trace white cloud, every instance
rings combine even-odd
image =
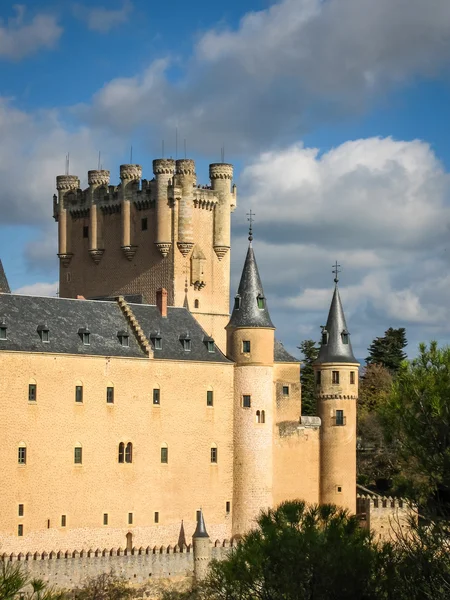
[[[121,8],[117,9],[113,9],[102,7],[90,7],[79,4],[74,4],[73,11],[75,16],[85,21],[89,29],[95,31],[102,33],[106,33],[115,27],[123,23],[127,22],[133,9],[133,5],[131,0],[124,0]]]
[[[0,20],[0,56],[7,59],[18,60],[23,58],[28,55],[32,54],[43,48],[52,48],[59,39],[63,31],[62,27],[58,25],[56,17],[48,14],[37,14],[30,20],[25,20],[25,7],[22,5],[15,5],[16,16],[10,19],[5,23]]]
[[[58,288],[58,282],[49,283],[45,282],[39,282],[37,283],[23,286],[13,291],[13,293],[18,294],[26,295],[43,296],[56,296]]]

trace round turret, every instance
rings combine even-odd
[[[76,190],[80,187],[80,181],[78,176],[72,175],[60,175],[56,177],[56,186],[57,190],[61,191]]]
[[[188,175],[195,176],[195,161],[191,159],[177,159],[176,162],[176,173],[180,175]]]
[[[136,180],[140,180],[142,175],[142,166],[137,164],[124,164],[120,166],[120,179],[123,181],[129,180],[130,181]]]
[[[233,165],[226,163],[213,163],[209,165],[209,175],[211,180],[216,179],[227,179],[231,180],[233,177]]]
[[[88,182],[89,186],[108,186],[110,181],[110,170],[89,170],[88,173]]]
[[[156,175],[162,175],[164,174],[173,175],[175,168],[175,159],[168,159],[160,158],[153,160],[153,173]]]

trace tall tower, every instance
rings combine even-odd
[[[236,363],[234,381],[234,467],[233,518],[232,527],[233,535],[242,534],[252,527],[261,509],[271,508],[273,501],[273,438],[274,416],[274,329],[267,306],[252,246],[252,236],[250,230],[248,250],[231,318],[227,326],[227,355]]]
[[[320,464],[320,502],[334,504],[346,508],[352,513],[356,514],[356,421],[358,390],[358,372],[359,364],[354,357],[338,288],[338,270],[336,265],[335,287],[326,326],[322,328],[321,346],[318,357],[314,365],[318,412],[321,419]]]
[[[230,216],[236,205],[236,186],[232,186],[233,168],[231,164],[213,163],[209,167],[210,185],[197,185],[194,160],[189,159],[176,160],[161,158],[153,161],[153,180],[142,179],[142,166],[134,164],[120,165],[120,185],[110,185],[110,172],[103,170],[88,171],[88,188],[82,191],[78,176],[64,175],[56,177],[58,195],[53,198],[54,217],[58,224],[60,271],[60,297],[74,297],[78,295],[93,298],[121,295],[140,295],[145,303],[155,304],[156,289],[167,288],[169,305],[182,306],[187,299],[191,311],[204,328],[224,351],[226,344],[225,327],[229,319],[230,247]]]

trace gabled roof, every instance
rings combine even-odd
[[[274,362],[295,363],[300,363],[300,360],[294,357],[286,351],[281,341],[275,339],[274,348]]]
[[[336,284],[332,300],[326,325],[323,332],[327,339],[327,343],[322,343],[320,348],[318,357],[315,362],[316,364],[327,363],[358,363],[353,354],[350,338],[341,301],[337,284]],[[344,343],[346,339],[348,343]]]
[[[11,292],[7,278],[2,264],[2,261],[0,259],[0,293],[6,293],[10,294]]]
[[[238,290],[236,297],[239,301],[234,307],[227,327],[274,328],[268,310],[263,288],[259,274],[253,249],[250,243],[244,265]],[[263,299],[264,307],[259,309],[258,305],[258,297]]]

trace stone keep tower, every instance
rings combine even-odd
[[[336,280],[336,284],[326,326],[322,328],[322,341],[318,357],[314,365],[318,413],[321,419],[320,460],[320,502],[335,504],[348,509],[352,514],[356,514],[356,416],[358,392],[358,372],[359,364],[354,357]]]
[[[153,180],[141,179],[143,168],[139,165],[120,165],[120,185],[110,185],[110,172],[105,170],[88,171],[88,188],[82,191],[78,176],[64,174],[56,178],[58,196],[54,195],[54,217],[58,224],[60,271],[60,297],[70,297],[82,295],[88,298],[122,295],[141,295],[145,303],[155,304],[156,289],[167,288],[169,305],[182,306],[188,304],[191,311],[208,333],[212,335],[220,347],[225,350],[225,326],[229,318],[230,247],[230,216],[236,205],[236,186],[232,185],[233,168],[231,164],[215,163],[210,165],[210,185],[197,186],[194,160],[155,159],[153,163]]]
[[[227,355],[236,363],[234,381],[234,465],[233,514],[232,531],[233,535],[244,533],[254,525],[254,521],[261,510],[273,506],[272,480],[273,466],[274,389],[274,328],[268,310],[251,242],[252,238],[251,233],[249,237],[250,242],[231,318],[227,328]]]

